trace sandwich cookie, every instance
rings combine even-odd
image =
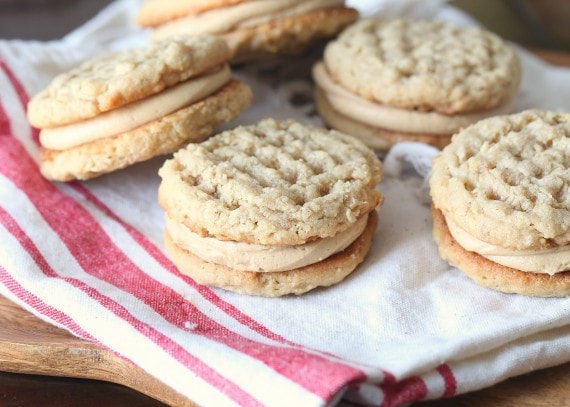
[[[377,223],[377,210],[384,200],[376,188],[382,173],[382,165],[372,150],[356,139],[338,132],[302,125],[294,121],[280,121],[266,119],[255,125],[238,127],[221,133],[201,143],[191,144],[175,153],[172,159],[166,161],[159,173],[162,179],[159,189],[159,202],[165,213],[165,246],[176,266],[199,283],[245,294],[271,297],[304,293],[319,286],[328,286],[338,283],[351,273],[364,259],[370,247]]]
[[[84,180],[117,170],[158,155],[171,153],[189,142],[201,141],[211,135],[215,126],[233,119],[249,106],[252,97],[250,88],[245,84],[232,78],[227,62],[230,55],[226,42],[211,35],[192,38],[176,38],[141,49],[136,49],[113,53],[88,61],[76,68],[53,79],[49,86],[31,99],[28,106],[28,121],[40,130],[40,170],[50,180],[65,181],[76,179]]]
[[[193,35],[206,33],[219,35],[227,41],[233,54],[232,61],[249,60],[267,56],[285,54],[297,54],[303,52],[317,42],[333,37],[358,18],[357,10],[344,6],[344,0],[219,0],[183,1],[173,2],[162,0],[147,0],[140,9],[137,19],[138,26],[152,28],[153,40],[160,40],[168,36],[180,34]]]
[[[313,66],[317,110],[327,125],[360,138],[368,145],[378,150],[386,150],[399,141],[419,141],[441,148],[449,143],[453,133],[466,126],[486,117],[510,113],[513,99],[521,80],[521,67],[516,53],[500,37],[479,28],[461,28],[439,21],[430,21],[401,19],[389,21],[371,19],[360,21],[352,25],[326,46],[323,59]]]
[[[480,285],[504,292],[546,297],[570,296],[570,114],[535,110],[529,110],[516,114],[485,119],[459,132],[448,146],[435,158],[430,183],[433,204],[432,211],[434,219],[433,234],[442,258],[465,273]]]

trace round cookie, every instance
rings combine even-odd
[[[277,1],[231,0],[221,1],[217,0],[201,1],[196,4],[185,2],[179,4],[158,0],[150,0],[143,4],[137,17],[137,22],[140,26],[152,28],[153,40],[160,40],[172,35],[193,35],[205,33],[216,34],[226,40],[233,54],[232,61],[238,62],[282,54],[299,54],[318,42],[335,35],[358,18],[358,14],[355,9],[344,7],[344,0],[295,0]],[[163,10],[158,13],[154,12],[158,8]]]
[[[174,39],[167,42],[154,44],[145,49],[130,49],[101,56],[85,62],[79,66],[54,78],[47,88],[40,92],[31,99],[28,106],[28,119],[33,126],[40,128],[49,128],[90,118],[155,94],[228,61],[230,55],[227,47],[217,38],[210,36]]]
[[[570,268],[570,171],[570,114],[536,110],[529,110],[516,114],[483,120],[459,132],[452,141],[434,160],[430,185],[435,212],[434,233],[443,256],[479,282],[487,282],[502,291],[544,296],[567,295],[569,288],[566,275]]]
[[[177,266],[205,283],[259,295],[282,295],[311,289],[318,285],[329,285],[339,281],[353,270],[368,250],[376,221],[374,211],[382,203],[382,196],[375,188],[381,177],[381,163],[371,150],[354,138],[335,131],[305,126],[293,121],[266,119],[254,125],[238,127],[219,134],[201,143],[189,145],[176,153],[160,170],[159,202],[167,218],[166,238],[175,241],[167,243]],[[249,253],[249,257],[234,264],[231,252],[236,250]],[[325,273],[323,263],[335,257],[334,267]],[[300,258],[291,263],[290,259],[296,256]],[[257,272],[268,276],[256,276]]]
[[[224,132],[201,143],[189,145],[176,153],[173,159],[167,161],[160,170],[162,181],[159,191],[159,201],[168,214],[203,236],[212,236],[222,240],[244,241],[264,245],[291,245],[302,244],[315,239],[330,237],[345,229],[357,219],[375,208],[380,201],[380,193],[374,189],[381,176],[381,164],[371,150],[353,138],[337,132],[302,125],[296,122],[266,119],[253,126],[242,126]]]
[[[190,38],[173,38],[144,49],[132,49],[99,57],[55,78],[47,88],[32,98],[28,107],[28,118],[31,124],[40,128],[40,170],[47,179],[62,181],[77,179],[84,180],[122,168],[158,155],[171,153],[189,142],[201,141],[211,134],[215,126],[233,119],[249,106],[252,96],[249,86],[232,78],[227,62],[230,55],[227,45],[223,40],[212,36],[201,36]]]
[[[330,110],[362,125],[381,130],[362,137],[371,145],[391,145],[402,137],[407,140],[419,139],[435,146],[445,145],[456,131],[485,117],[508,113],[521,79],[521,67],[516,53],[499,37],[483,29],[458,27],[444,22],[407,19],[388,20],[368,19],[354,23],[326,46],[323,59],[315,67],[313,73],[317,88],[321,92],[320,99],[327,99],[323,115],[325,122],[331,117]],[[375,136],[382,141],[374,141]]]
[[[159,155],[170,154],[189,142],[200,142],[212,134],[216,126],[234,119],[249,106],[252,97],[250,88],[242,82],[233,79],[228,85],[205,99],[129,131],[64,150],[57,150],[42,148],[40,154],[40,169],[45,178],[61,181],[67,181],[75,179],[86,180],[147,160]]]

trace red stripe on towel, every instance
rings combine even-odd
[[[94,340],[91,335],[76,324],[74,320],[64,313],[57,310],[47,304],[35,295],[24,288],[0,265],[0,279],[7,288],[15,295],[29,306],[39,311],[44,315],[59,324],[67,327],[75,335],[85,339]],[[51,269],[34,243],[18,225],[14,219],[0,206],[0,222],[18,241],[24,251],[25,250],[34,261],[40,270],[46,274],[51,273]]]
[[[100,293],[94,288],[78,279],[60,276],[51,267],[33,242],[8,213],[0,207],[0,222],[18,241],[21,246],[32,258],[46,277],[59,279],[79,289],[121,318],[154,342],[158,344],[176,359],[192,370],[200,377],[213,384],[235,401],[249,405],[261,405],[257,401],[230,381],[226,379],[195,357],[189,353],[169,338],[163,335],[151,326],[136,319],[122,306],[110,298]],[[6,271],[5,273],[0,274],[1,281],[21,300],[30,306],[82,338],[96,340],[93,336],[78,326],[68,315],[49,306],[37,297],[21,287]],[[0,267],[0,271],[4,272],[6,270]]]
[[[179,274],[176,268],[164,254],[154,245],[139,232],[134,228],[125,222],[100,201],[95,195],[80,183],[74,182],[69,185],[92,203],[100,210],[112,219],[121,224],[139,245],[145,249],[161,266],[170,271]],[[196,283],[191,279],[184,276],[185,281],[192,286],[207,300],[232,317],[237,321],[251,329],[257,333],[280,343],[286,343],[292,345],[296,345],[281,336],[272,332],[267,328],[249,316],[245,314],[231,304],[224,301],[209,288]],[[29,98],[21,83],[4,61],[0,60],[0,69],[4,71],[18,96],[23,109],[26,109]],[[4,115],[1,116],[6,119],[6,134],[10,134],[9,123]],[[31,127],[32,131],[37,133],[37,130]],[[39,139],[36,133],[34,138]]]
[[[384,400],[380,407],[394,407],[404,405],[424,399],[428,392],[426,384],[421,377],[414,376],[401,381],[397,381],[394,376],[387,372],[384,372],[385,378],[383,382],[380,386],[384,393]]]
[[[0,60],[0,70],[4,71],[18,97],[23,108],[25,113],[27,110],[27,105],[29,101],[29,97],[21,82],[17,79],[13,72],[3,60]],[[36,128],[30,126],[32,134],[32,139],[39,145],[39,130]]]
[[[56,189],[53,185],[42,178],[37,167],[14,137],[7,137],[0,137],[0,173],[11,179],[22,192],[26,194],[49,225],[59,236],[82,267],[94,275],[105,280],[102,274],[129,275],[127,268],[132,264],[104,233],[100,227],[79,205]],[[76,279],[61,277],[50,267],[37,249],[33,254],[42,257],[35,258],[45,276],[52,278],[59,278],[84,292],[90,297],[134,327],[138,331],[162,348],[174,358],[232,399],[239,403],[253,406],[261,404],[246,392],[178,345],[153,327],[136,319],[121,305],[100,293],[94,288]],[[12,227],[11,233],[18,239],[22,247],[29,246],[30,238],[20,229],[13,229],[14,221],[3,223],[5,227]],[[65,319],[60,317],[61,324],[72,331],[73,326],[68,326]],[[7,115],[0,104],[0,121]],[[0,221],[7,220],[5,215]],[[46,310],[36,309],[41,313]]]
[[[42,315],[49,317],[53,321],[61,326],[65,326],[68,330],[76,336],[91,341],[96,341],[89,333],[85,331],[71,318],[66,314],[50,306],[32,293],[28,291],[19,284],[7,270],[0,266],[0,280],[13,294],[30,307],[36,310],[40,310]]]
[[[199,292],[201,296],[240,323],[255,332],[261,335],[277,342],[294,346],[299,346],[272,331],[266,327],[238,309],[234,305],[227,302],[220,298],[213,290],[206,286],[197,283],[189,277],[180,274],[172,262],[164,255],[162,251],[137,230],[123,220],[113,212],[90,191],[80,183],[74,182],[69,185],[105,214],[112,219],[121,225],[138,244],[166,270],[177,275]]]
[[[444,381],[445,386],[445,390],[442,396],[443,398],[447,398],[452,397],[456,394],[457,386],[456,379],[450,366],[446,364],[441,364],[443,365],[438,366],[436,370],[440,374]]]
[[[262,362],[285,377],[326,400],[332,398],[349,382],[359,382],[365,380],[365,374],[358,369],[297,349],[267,345],[241,336],[212,320],[202,313],[192,304],[167,287],[152,279],[139,269],[113,242],[92,216],[74,200],[63,194],[41,176],[35,164],[13,138],[8,138],[12,142],[11,148],[0,151],[0,161],[7,164],[1,169],[30,199],[52,229],[56,232],[85,271],[122,289],[129,292],[156,310],[172,323],[180,328],[184,328],[188,322],[198,327],[192,333],[199,334],[230,347]],[[115,313],[124,312],[118,303],[106,303],[105,306]],[[18,151],[18,160],[12,161],[5,150]],[[162,292],[159,302],[154,294],[158,291]],[[327,381],[323,382],[322,377],[326,371]],[[167,338],[161,336],[161,340],[168,342]]]

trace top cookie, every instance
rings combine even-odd
[[[461,131],[434,161],[430,185],[434,206],[467,232],[480,240],[497,246],[519,250],[537,250],[570,244],[570,114],[533,110],[507,116],[500,116],[483,120]]]
[[[429,21],[400,19],[391,21],[375,20],[362,20],[352,25],[325,48],[324,59],[327,69],[334,79],[348,89],[364,98],[399,108],[426,111],[435,111],[445,114],[491,109],[508,101],[517,89],[520,81],[521,69],[517,55],[500,37],[479,28],[461,28],[439,21]]]
[[[196,233],[221,239],[269,245],[297,245],[315,239],[333,236],[376,207],[382,198],[375,188],[381,177],[381,164],[373,152],[358,140],[335,131],[304,126],[294,121],[279,122],[272,119],[267,119],[255,125],[239,127],[219,134],[199,144],[190,144],[165,163],[159,172],[162,180],[159,190],[159,202],[169,217],[185,224]]]
[[[28,118],[31,124],[40,128],[54,127],[86,119],[157,93],[165,89],[227,61],[230,57],[230,52],[225,41],[213,36],[179,37],[160,42],[144,49],[131,49],[106,55],[86,62],[78,67],[56,77],[47,88],[32,98],[28,106]]]

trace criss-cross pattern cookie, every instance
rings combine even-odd
[[[152,28],[153,40],[160,40],[169,36],[182,34],[191,35],[206,33],[218,35],[226,40],[232,51],[232,61],[242,61],[284,54],[298,54],[321,40],[332,37],[358,18],[357,10],[345,7],[344,0],[210,0],[195,2],[184,1],[175,3],[163,0],[147,0],[142,6],[137,16],[137,22],[140,26]]]
[[[189,274],[199,282],[253,295],[277,296],[291,293],[300,294],[318,286],[334,284],[354,270],[368,252],[376,222],[375,209],[382,203],[382,195],[375,189],[381,177],[381,163],[372,151],[356,139],[337,132],[302,125],[294,121],[279,121],[267,119],[255,125],[238,127],[219,134],[201,143],[189,145],[164,164],[159,173],[162,179],[159,191],[159,201],[166,215],[166,242],[174,261],[182,272]]]
[[[46,178],[54,180],[88,179],[150,158],[157,155],[173,152],[188,142],[202,140],[211,134],[214,126],[232,119],[249,106],[252,96],[249,87],[240,81],[231,78],[231,72],[227,63],[230,53],[224,41],[211,35],[191,38],[173,38],[143,49],[132,49],[97,57],[53,79],[48,87],[33,97],[28,106],[28,119],[33,126],[40,128],[40,169]]]
[[[365,19],[352,25],[326,46],[323,59],[314,66],[313,75],[317,90],[317,109],[327,124],[360,137],[368,144],[384,151],[399,140],[422,141],[440,147],[449,143],[452,133],[483,118],[510,112],[512,100],[520,84],[521,70],[517,54],[502,39],[490,32],[477,28],[464,28],[440,21],[405,19],[390,20],[380,19]]]
[[[570,294],[570,146],[570,114],[535,110],[529,110],[520,113],[483,120],[461,131],[434,161],[430,184],[434,210],[434,234],[443,257],[480,283],[502,291],[541,296],[565,296]]]

